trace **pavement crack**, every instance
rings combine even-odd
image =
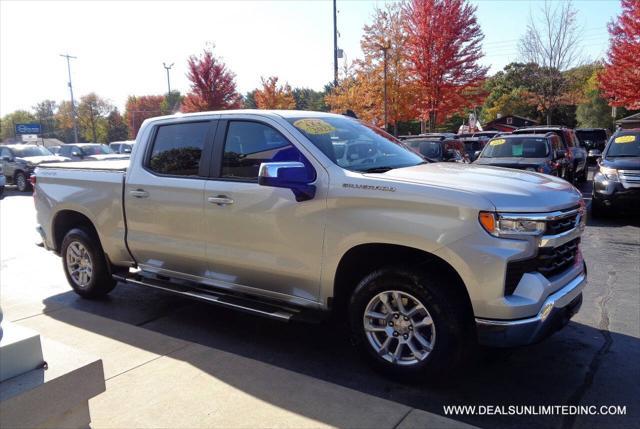
[[[415,410],[414,408],[410,408],[401,418],[393,427],[393,429],[396,429],[407,417],[411,412]]]
[[[598,303],[601,315],[600,321],[598,325],[598,329],[604,340],[603,344],[595,353],[590,363],[582,383],[573,393],[567,401],[567,405],[579,405],[583,398],[594,382],[595,376],[605,356],[609,351],[613,343],[613,339],[609,330],[609,323],[610,321],[607,306],[613,295],[613,286],[616,282],[616,272],[609,272],[607,282],[607,293],[599,298]],[[572,429],[575,423],[577,415],[565,415],[562,420],[561,429]]]

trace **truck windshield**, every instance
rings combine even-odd
[[[499,138],[490,140],[480,155],[481,158],[543,158],[549,156],[549,147],[546,139],[530,137],[516,138]]]
[[[377,128],[348,117],[330,117],[304,117],[286,118],[290,123],[303,134],[321,151],[332,161],[339,166],[348,170],[360,172],[382,172],[392,169],[413,166],[426,162],[424,158],[413,151],[392,136]]]
[[[80,148],[84,156],[94,155],[109,154],[114,153],[112,149],[107,146],[100,144],[97,145],[83,146]]]
[[[606,153],[606,158],[619,157],[640,157],[640,132],[635,133],[630,133],[616,136],[611,140]]]
[[[25,157],[46,156],[53,155],[49,150],[44,147],[40,146],[25,146],[21,147],[15,147],[13,148],[17,157]]]

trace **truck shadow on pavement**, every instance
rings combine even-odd
[[[638,364],[628,363],[640,359],[640,344],[636,338],[574,322],[542,343],[513,350],[477,350],[468,368],[438,384],[420,383],[406,384],[384,377],[370,369],[359,357],[350,345],[345,330],[331,323],[311,324],[276,322],[192,301],[154,290],[121,284],[107,298],[97,301],[81,300],[72,291],[52,296],[44,300],[50,317],[126,344],[160,354],[164,352],[140,341],[140,335],[130,336],[123,330],[108,329],[108,324],[85,323],[83,318],[61,309],[71,308],[118,321],[131,324],[178,339],[203,345],[242,358],[246,358],[336,384],[364,393],[444,416],[443,405],[534,405],[599,404],[629,405],[629,399],[640,395],[637,385]],[[279,407],[333,426],[344,426],[345,422],[313,403],[303,404],[295,398],[297,392],[274,386],[272,370],[262,370],[250,376],[190,358],[187,354],[182,357],[190,364],[218,379],[248,394]],[[575,424],[573,417],[551,416],[483,416],[462,415],[448,417],[457,421],[488,428],[535,427],[554,427],[571,428]],[[616,386],[607,398],[589,397],[592,384],[599,382],[598,371],[607,366],[607,383]],[[629,426],[625,416],[609,416],[607,421],[595,416],[588,426],[617,423],[616,427]],[[625,374],[625,368],[631,368],[631,374]]]

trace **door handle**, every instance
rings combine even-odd
[[[219,195],[214,197],[212,196],[207,198],[208,202],[214,204],[221,206],[229,205],[234,203],[234,200],[223,195]]]
[[[149,194],[148,192],[141,189],[136,189],[138,190],[133,190],[129,191],[129,194],[136,198],[146,198],[150,195]]]

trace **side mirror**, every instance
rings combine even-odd
[[[480,150],[476,151],[474,153],[474,159],[476,159],[480,156],[481,152]]]
[[[566,157],[566,153],[565,150],[556,150],[555,153],[555,158],[558,159],[562,159]]]
[[[315,179],[315,172],[311,166],[307,166],[301,162],[269,162],[260,164],[258,179],[258,183],[262,186],[285,188],[291,189],[295,196],[298,202],[309,200],[314,198],[316,190],[315,185],[310,185]]]
[[[82,157],[82,156],[81,152],[74,150],[71,153],[72,156]]]
[[[9,162],[12,161],[11,157],[7,156],[3,156],[2,158],[2,162],[3,161]]]

